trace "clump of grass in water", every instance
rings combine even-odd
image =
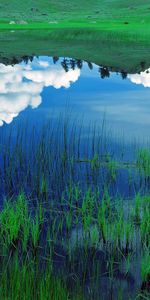
[[[142,243],[147,245],[147,247],[150,246],[150,212],[149,207],[144,207],[143,213],[140,226],[141,235]]]
[[[141,271],[142,283],[141,290],[149,289],[148,290],[150,293],[150,251],[148,247],[147,249],[146,247],[145,252],[142,258],[141,267]]]
[[[147,287],[149,279],[149,228],[150,212],[147,208],[148,196],[142,197],[138,195],[141,199],[128,206],[128,211],[124,210],[123,204],[123,200],[116,199],[115,202],[110,198],[107,188],[101,200],[100,194],[96,191],[89,189],[85,192],[80,189],[79,186],[69,186],[67,192],[62,196],[61,204],[64,210],[60,210],[55,201],[46,207],[40,203],[37,207],[29,207],[28,201],[23,193],[18,196],[16,200],[6,200],[4,206],[0,213],[0,235],[2,267],[0,277],[0,287],[1,299],[5,299],[9,298],[13,299],[22,293],[22,299],[27,299],[29,291],[27,289],[29,286],[30,294],[30,299],[48,299],[49,295],[54,299],[76,299],[76,291],[79,287],[81,291],[81,299],[88,299],[88,287],[85,286],[89,276],[96,276],[96,282],[102,275],[110,278],[115,284],[115,278],[129,281],[131,277],[130,271],[132,264],[132,256],[136,257],[136,253],[140,251],[142,260],[141,267],[142,280],[141,285],[142,289],[147,291]],[[75,276],[72,291],[68,287],[68,277],[71,281],[72,276]],[[139,218],[139,212],[141,208],[140,225],[134,222],[133,214]],[[79,230],[76,228],[81,228],[82,235],[78,232],[74,237],[74,243],[72,237],[73,230]],[[126,263],[126,269],[124,273],[121,267],[121,262],[125,259]],[[138,236],[135,231],[140,233],[138,242],[139,246],[137,250],[135,240]],[[59,261],[59,273],[55,265]],[[98,254],[102,259],[95,261]],[[147,260],[147,269],[145,267]],[[16,284],[15,292],[13,291]],[[94,294],[94,286],[92,292]]]
[[[10,202],[12,201],[7,201],[4,203],[4,207],[0,214],[0,220],[1,230],[0,228],[1,236],[3,241],[3,245],[5,245],[5,249],[7,249],[11,247],[16,247],[19,240],[20,239],[21,239],[23,244],[23,248],[26,249],[27,241],[29,237],[29,225],[30,219],[26,200],[24,194],[20,194],[17,199],[15,203]]]
[[[150,176],[150,152],[146,149],[143,149],[139,150],[139,151],[137,155],[137,162],[136,160],[137,167],[138,167],[141,174],[141,176],[143,172],[145,174],[143,175],[147,178],[149,178]]]
[[[107,161],[107,165],[108,171],[110,175],[110,177],[113,178],[111,179],[115,181],[117,177],[117,171],[118,165],[117,161],[111,159],[109,155],[108,154]]]

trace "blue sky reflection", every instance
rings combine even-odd
[[[39,118],[46,120],[51,118],[53,109],[56,113],[55,116],[66,110],[66,103],[70,106],[71,110],[80,118],[84,115],[84,122],[94,121],[101,122],[105,112],[108,125],[115,131],[123,133],[127,140],[134,135],[143,141],[143,137],[149,139],[150,119],[150,74],[148,70],[139,74],[129,74],[126,80],[123,80],[120,75],[112,73],[110,77],[102,80],[98,71],[98,66],[94,66],[91,71],[84,62],[82,70],[76,68],[67,72],[63,69],[60,60],[54,65],[51,58],[41,57],[38,59],[36,58],[27,64],[23,63],[12,66],[6,66],[0,63],[0,125],[11,123],[17,116],[19,121],[25,116],[32,115],[35,120]],[[33,109],[26,109],[30,107]]]

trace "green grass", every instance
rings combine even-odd
[[[149,290],[150,264],[149,253],[150,248],[149,229],[147,229],[148,236],[143,230],[143,225],[148,228],[150,220],[150,209],[144,210],[150,202],[150,196],[145,197],[139,196],[139,207],[141,212],[139,224],[135,224],[133,216],[137,215],[137,209],[135,204],[136,198],[129,202],[127,207],[123,199],[110,199],[110,196],[106,190],[102,199],[98,193],[90,189],[84,192],[77,186],[70,186],[71,191],[60,201],[61,209],[56,205],[57,201],[52,204],[31,209],[30,203],[23,193],[13,200],[7,199],[0,213],[0,241],[1,247],[0,251],[1,259],[0,288],[0,295],[2,300],[8,299],[15,300],[20,298],[25,300],[29,299],[49,299],[54,300],[65,299],[91,299],[91,294],[94,299],[99,299],[99,292],[102,296],[102,299],[107,299],[108,293],[115,299],[120,299],[116,291],[112,289],[119,282],[121,296],[124,292],[124,281],[127,281],[129,285],[125,292],[131,299],[135,299],[141,293],[143,293],[143,297],[147,297]],[[107,283],[107,295],[101,284],[103,277]],[[80,196],[80,202],[76,206],[76,195]],[[140,273],[140,277],[135,277],[135,260],[136,262],[136,272]],[[130,280],[134,282],[134,289],[130,289]],[[95,283],[92,287],[92,277]],[[97,261],[97,255],[100,255]],[[111,281],[112,288],[110,286]]]
[[[14,57],[20,61],[22,56],[43,55],[48,55],[62,57],[68,57],[77,58],[86,61],[95,63],[99,65],[107,66],[115,71],[120,71],[124,70],[128,73],[136,73],[143,70],[143,62],[144,64],[144,69],[149,68],[150,55],[149,52],[149,25],[145,29],[135,33],[132,27],[132,32],[128,32],[127,29],[114,31],[112,30],[99,30],[93,27],[87,28],[56,28],[44,30],[20,30],[13,30],[13,26],[8,30],[1,30],[0,33],[1,42],[0,61],[3,63],[10,64],[14,63],[13,59]],[[44,28],[45,25],[40,25]],[[95,48],[95,42],[97,46]]]
[[[139,167],[140,171],[145,173],[146,177],[149,178],[150,176],[150,154],[148,150],[147,149],[143,149],[139,151],[137,157],[137,166]]]
[[[38,129],[38,126],[29,129],[26,122],[23,127],[2,127],[0,138],[0,172],[1,176],[0,187],[1,194],[0,225],[0,260],[1,264],[0,279],[0,299],[5,300],[27,299],[52,300],[91,300],[108,299],[108,295],[113,299],[123,299],[125,293],[126,299],[135,299],[141,297],[149,299],[149,288],[150,268],[149,264],[150,242],[150,206],[149,173],[149,149],[142,149],[137,146],[133,148],[134,159],[126,161],[126,153],[124,147],[120,150],[120,155],[112,155],[113,151],[104,120],[101,126],[88,126],[88,133],[85,138],[86,129],[83,122],[74,120],[67,114],[57,119],[57,124],[52,120]],[[119,191],[121,178],[124,189]],[[132,173],[132,182],[129,181]]]
[[[150,19],[149,12],[150,8],[149,4],[143,4],[143,1],[134,2],[131,6],[130,1],[124,1],[121,3],[117,0],[106,1],[104,0],[95,2],[94,0],[86,1],[82,1],[82,3],[78,0],[74,3],[73,1],[35,1],[27,1],[18,5],[18,1],[14,0],[9,3],[1,4],[0,15],[0,29],[11,29],[15,30],[20,29],[57,29],[55,28],[64,29],[64,28],[71,29],[89,29],[87,28],[105,31],[110,31],[116,33],[118,32],[130,34],[135,33],[139,34],[143,32],[149,34],[149,25]],[[8,24],[11,22],[17,23],[19,24]],[[24,24],[25,21],[28,24]]]
[[[129,1],[112,0],[108,1],[96,1],[92,0],[88,1],[66,1],[27,1],[18,5],[18,1],[14,0],[6,3],[1,3],[0,14],[1,56],[9,59],[15,56],[16,57],[23,55],[40,55],[65,56],[82,59],[96,63],[100,65],[108,66],[120,71],[123,70],[131,73],[141,71],[141,62],[145,62],[145,68],[149,66],[150,57],[149,52],[150,20],[149,13],[150,9],[149,4],[143,4],[143,1],[132,1],[132,5]],[[15,22],[12,24],[8,23]]]
[[[108,299],[108,294],[114,299],[122,299],[125,291],[127,299],[135,299],[140,297],[149,298],[149,288],[150,268],[149,264],[150,242],[150,210],[149,179],[147,171],[149,167],[149,150],[140,148],[138,146],[134,147],[134,161],[125,161],[125,148],[121,149],[120,156],[114,157],[107,134],[106,123],[99,127],[89,127],[89,136],[82,140],[85,132],[84,124],[74,120],[69,115],[59,117],[57,125],[52,120],[39,129],[35,127],[29,130],[27,126],[1,130],[0,140],[1,178],[0,186],[1,194],[0,227],[0,257],[1,261],[0,284],[0,299],[4,300],[29,299],[65,300],[94,299],[98,300],[100,294],[102,300]],[[125,189],[119,193],[120,175]],[[129,181],[132,173],[132,183]],[[135,191],[130,194],[130,188]],[[123,195],[126,188],[126,197]]]
[[[28,1],[18,4],[17,0],[13,0],[10,2],[1,3],[1,12],[0,16],[2,20],[9,19],[25,19],[31,21],[56,21],[70,21],[74,20],[79,22],[83,21],[84,22],[88,19],[92,20],[109,21],[116,21],[120,20],[127,21],[131,20],[142,23],[150,20],[149,13],[150,8],[148,3],[143,3],[143,0],[136,1],[132,1],[132,5],[129,0],[120,2],[119,0],[110,0],[108,1],[104,0],[100,0],[96,1],[90,0],[88,2],[84,0],[81,3],[79,0],[73,1],[65,0],[67,1],[59,1],[48,0],[40,1],[42,0],[34,1],[36,0]]]

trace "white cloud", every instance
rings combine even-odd
[[[141,74],[129,74],[128,77],[131,81],[132,82],[136,84],[141,84],[145,87],[150,87],[150,69],[149,69],[145,71],[140,73]]]
[[[70,70],[66,73],[63,69],[55,69],[55,71],[53,71],[50,69],[45,69],[44,71],[38,70],[25,71],[24,74],[24,76],[28,79],[34,81],[32,82],[40,83],[42,82],[45,87],[52,86],[58,89],[62,87],[68,88],[69,86],[70,88],[70,82],[75,82],[78,78],[80,74],[80,70],[78,69],[74,70]]]
[[[49,62],[47,61],[41,61],[43,60],[39,61],[39,65],[42,67],[48,67],[49,66]]]
[[[67,88],[70,87],[71,82],[75,82],[79,78],[80,74],[80,70],[76,69],[74,70],[70,70],[66,73],[61,66],[51,66],[48,61],[44,60],[39,60],[35,59],[31,64],[31,62],[26,65],[23,63],[19,65],[9,66],[5,66],[4,64],[0,64],[0,126],[2,126],[4,122],[11,123],[14,117],[18,116],[18,114],[29,106],[35,108],[39,106],[42,102],[41,93],[45,87],[52,86],[58,89],[59,88],[63,87]]]

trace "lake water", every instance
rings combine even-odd
[[[142,233],[150,224],[145,222],[149,216],[149,198],[141,196],[149,195],[150,185],[150,155],[148,151],[150,122],[150,69],[141,71],[137,74],[129,74],[112,72],[111,68],[98,66],[94,64],[76,59],[41,56],[42,57],[26,57],[20,62],[14,59],[12,65],[0,63],[0,205],[5,198],[16,199],[16,195],[23,192],[18,201],[19,216],[15,223],[11,215],[16,216],[17,208],[6,208],[6,213],[1,217],[4,227],[2,238],[6,236],[5,231],[9,235],[14,224],[16,234],[16,224],[21,224],[17,233],[10,243],[12,253],[18,250],[19,266],[24,259],[24,254],[35,263],[38,276],[45,272],[46,266],[52,264],[53,274],[65,280],[71,294],[75,293],[81,285],[86,299],[100,300],[99,293],[104,299],[135,299],[137,292],[142,290],[143,283],[141,273],[142,247],[148,243],[147,235]],[[27,235],[27,239],[22,227],[27,225],[32,226]],[[135,195],[142,198],[136,201],[136,208],[134,213],[133,206]],[[25,238],[25,253],[19,241]],[[23,225],[19,222],[19,218],[23,221]],[[23,255],[20,260],[20,251]],[[21,218],[25,213],[25,219]],[[144,220],[142,224],[142,215]]]
[[[110,189],[113,194],[117,192],[126,197],[133,196],[138,190],[145,191],[150,187],[139,179],[139,174],[136,169],[135,154],[137,154],[137,148],[142,147],[146,148],[149,144],[150,112],[150,77],[149,70],[142,71],[138,74],[114,73],[111,69],[76,59],[40,56],[42,57],[26,57],[19,63],[15,62],[11,65],[0,64],[0,125],[1,149],[1,170],[5,183],[7,175],[9,180],[10,173],[5,174],[4,169],[16,169],[15,174],[11,175],[14,181],[13,187],[0,185],[1,195],[8,195],[10,189],[18,193],[28,167],[27,163],[22,167],[15,155],[19,144],[17,140],[19,135],[18,130],[28,128],[26,137],[20,139],[24,161],[31,159],[30,165],[31,171],[36,177],[38,162],[34,171],[34,159],[36,149],[40,148],[41,131],[46,124],[53,123],[56,143],[51,143],[45,155],[48,159],[50,151],[55,152],[55,148],[61,149],[61,154],[57,149],[59,158],[63,153],[68,161],[65,175],[58,179],[57,173],[61,169],[61,165],[53,166],[56,174],[51,179],[48,174],[48,167],[40,172],[46,172],[50,187],[50,193],[61,193],[68,181],[81,182],[82,187],[86,183],[99,186],[100,182],[104,185],[109,182]],[[97,163],[97,157],[105,157],[109,155],[109,160],[105,159],[101,170],[93,174],[92,165]],[[62,129],[57,130],[61,118],[69,120],[66,131],[67,141],[65,147],[65,130],[62,135]],[[34,138],[37,144],[31,145],[33,131],[35,127],[37,131]],[[104,174],[108,163],[111,175],[109,179]],[[5,162],[5,155],[11,151],[12,157]],[[119,161],[119,166],[113,165],[110,159]],[[70,166],[74,158],[74,165],[71,171]],[[45,144],[47,144],[46,138],[51,139],[45,133]],[[11,161],[15,161],[16,167],[11,165]],[[53,155],[53,160],[57,161],[58,157]],[[29,149],[34,154],[28,153]],[[19,185],[16,189],[16,181]],[[28,190],[28,182],[25,189]],[[5,151],[9,144],[10,148]]]
[[[69,109],[73,115],[80,119],[84,119],[84,126],[90,122],[102,123],[105,114],[105,119],[109,128],[118,136],[123,136],[125,144],[131,143],[135,138],[139,143],[148,142],[149,138],[150,118],[150,75],[147,70],[137,74],[117,74],[110,71],[106,68],[102,68],[93,64],[71,59],[44,57],[34,57],[32,61],[22,62],[12,65],[8,65],[0,64],[0,125],[5,127],[14,126],[19,122],[23,122],[28,118],[31,126],[35,122],[45,122],[52,118],[57,118],[59,114]]]

